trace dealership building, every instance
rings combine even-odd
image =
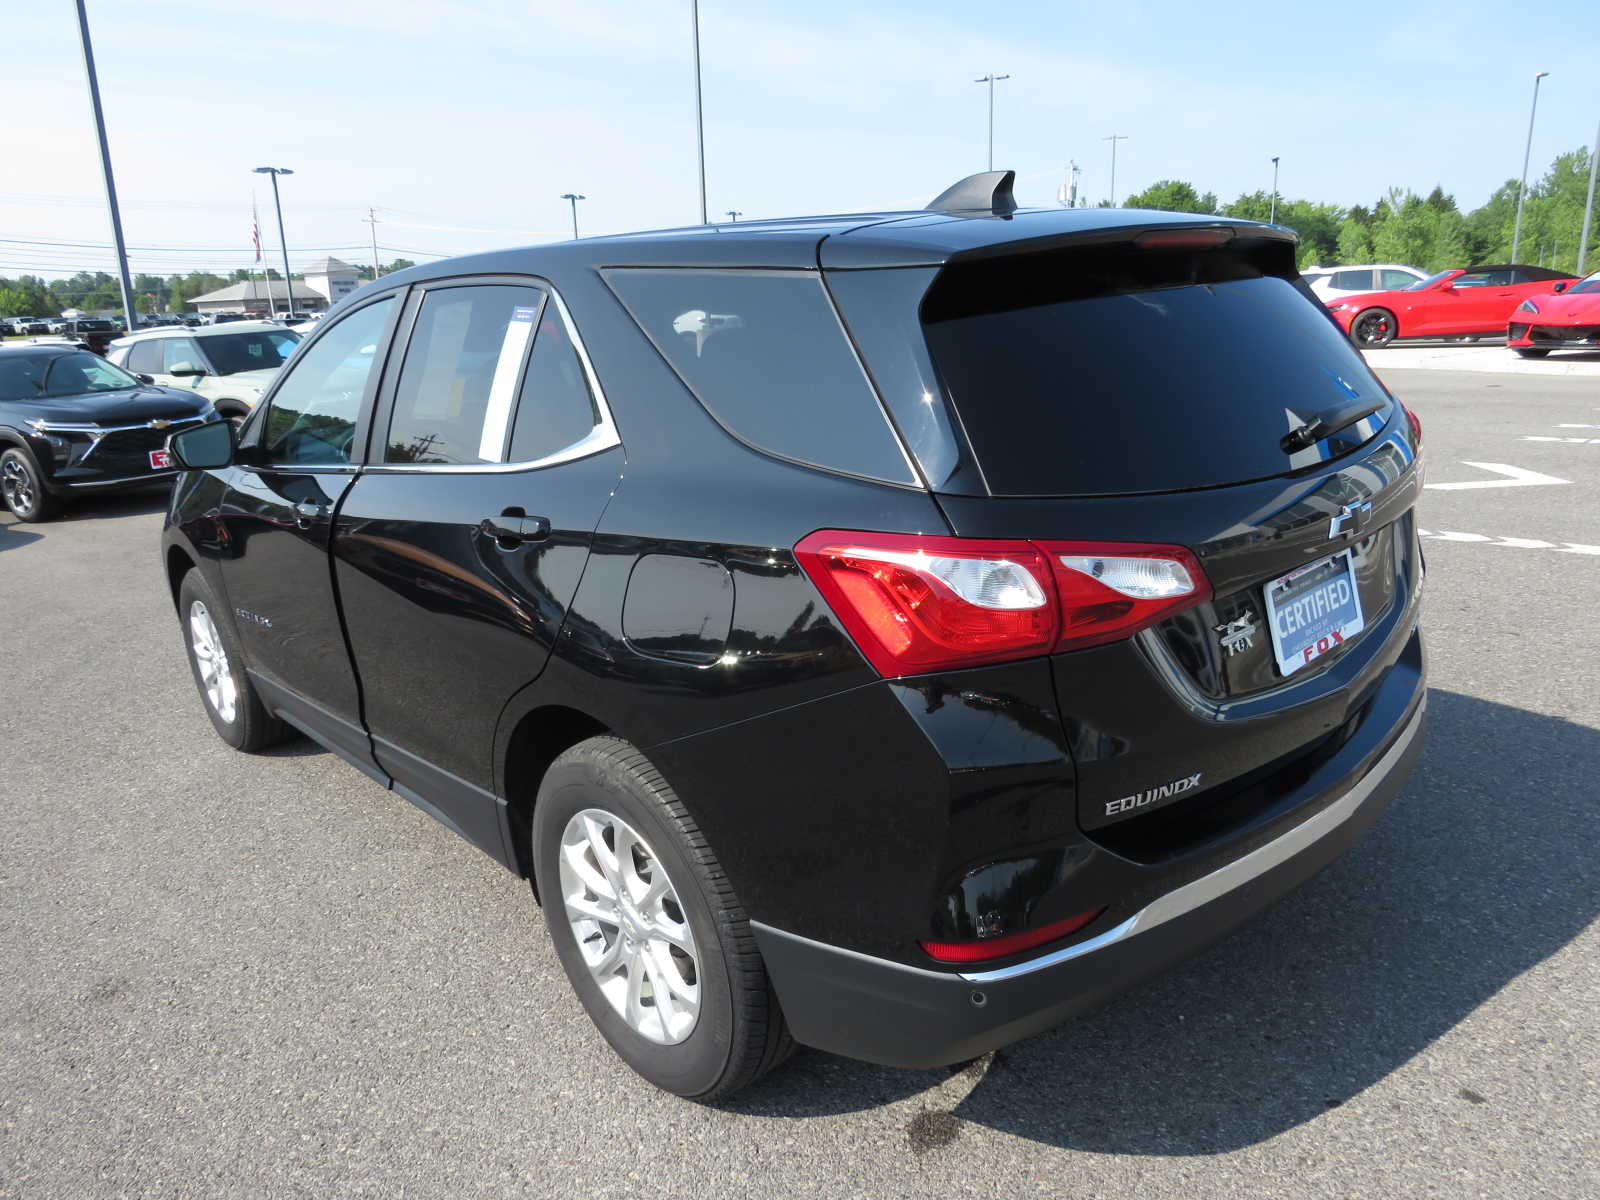
[[[302,279],[291,282],[293,311],[312,312],[322,311],[360,286],[361,280],[357,268],[331,257],[316,261],[304,270]],[[281,280],[252,279],[192,298],[188,302],[194,311],[205,314],[240,312],[267,315],[275,308],[281,312],[285,305],[285,289]]]

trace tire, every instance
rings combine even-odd
[[[205,579],[196,568],[187,572],[179,586],[179,616],[187,656],[204,708],[219,737],[235,749],[248,752],[260,751],[287,739],[293,730],[266,710],[243,668],[244,657],[230,620]],[[220,660],[220,677],[211,670]]]
[[[1550,352],[1548,348],[1535,348],[1513,347],[1518,356],[1527,359],[1541,359],[1547,356]]]
[[[710,847],[668,784],[639,750],[619,738],[601,735],[575,745],[556,759],[541,782],[532,823],[532,861],[553,943],[574,990],[602,1035],[636,1073],[663,1090],[697,1101],[718,1101],[782,1064],[795,1048],[745,915]],[[631,899],[645,897],[641,906],[624,910],[614,902],[620,878]],[[624,863],[614,851],[629,836],[637,841]],[[668,1006],[654,1003],[658,979],[667,981]],[[691,994],[696,1010],[691,1016],[680,990]],[[653,903],[647,898],[659,889],[666,893]]]
[[[1371,308],[1358,313],[1350,325],[1350,339],[1361,349],[1374,349],[1386,347],[1394,340],[1397,332],[1397,324],[1393,313],[1384,308]]]
[[[0,496],[6,508],[22,522],[42,522],[54,519],[60,512],[60,499],[44,488],[42,473],[31,453],[27,449],[12,447],[0,454]]]

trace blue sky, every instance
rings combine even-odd
[[[1600,114],[1600,32],[1575,21],[1562,33],[1511,18],[1504,3],[1399,1],[1378,9],[1125,0],[1120,3],[774,3],[703,0],[701,8],[709,209],[758,216],[923,205],[951,181],[986,165],[984,72],[1010,73],[997,89],[995,165],[1017,169],[1023,203],[1053,203],[1068,158],[1084,168],[1079,186],[1095,201],[1109,190],[1108,133],[1119,132],[1118,195],[1163,178],[1183,178],[1224,198],[1271,185],[1271,155],[1281,155],[1284,195],[1369,205],[1390,186],[1445,187],[1468,209],[1520,169],[1533,73],[1546,69],[1532,159],[1535,174],[1557,153],[1591,143]],[[297,170],[284,184],[285,222],[296,267],[334,246],[339,257],[365,262],[366,206],[378,207],[380,245],[450,254],[567,236],[567,190],[585,194],[579,221],[588,233],[688,223],[698,218],[688,0],[590,0],[453,3],[443,0],[272,0],[267,4],[89,1],[128,243],[165,249],[131,255],[135,271],[248,264],[249,255],[178,247],[247,247],[253,186],[269,253],[277,247],[268,187],[249,168],[268,163]],[[0,239],[109,242],[71,0],[9,5],[0,57]],[[107,264],[103,252],[0,243],[0,275]]]

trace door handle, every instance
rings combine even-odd
[[[548,537],[551,529],[549,519],[541,516],[525,516],[518,513],[504,513],[500,515],[485,517],[480,524],[481,531],[486,535],[494,538],[501,549],[515,549],[525,543],[541,541]]]
[[[308,528],[312,522],[325,516],[327,512],[327,507],[321,503],[309,500],[303,500],[295,503],[293,507],[296,526],[303,529]]]

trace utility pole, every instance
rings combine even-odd
[[[277,167],[259,167],[254,169],[254,173],[265,173],[271,175],[283,262],[286,297],[286,313],[292,314],[294,310],[292,302],[292,286],[290,280],[289,259],[285,237],[278,183],[278,176],[295,173],[290,169]],[[277,314],[269,274],[264,269],[264,276],[267,282],[269,305],[274,316]]]
[[[700,212],[700,221],[702,225],[708,224],[705,167],[703,113],[699,25],[698,20],[698,0],[691,0],[696,117]]]
[[[576,210],[576,202],[586,199],[585,195],[572,193],[564,193],[561,198],[569,200],[571,205],[572,215],[573,239],[578,241],[578,226]]]
[[[1271,160],[1274,168],[1270,215],[1269,223],[1276,224],[1276,207],[1278,198],[1279,156],[1273,156]]]
[[[1540,82],[1543,78],[1548,76],[1549,72],[1539,72],[1536,76],[1522,173],[1517,206],[1511,255],[1512,264],[1517,261],[1526,192],[1526,181],[1536,114]]]
[[[1009,79],[1009,75],[998,75],[991,73],[974,81],[974,82],[988,85],[988,170],[993,172],[994,157],[993,153],[994,137],[994,84],[998,81]]]
[[[1583,275],[1584,271],[1591,230],[1596,188],[1597,166],[1600,166],[1600,127],[1597,127],[1596,137],[1591,156],[1587,200],[1577,262],[1577,274]]]
[[[1117,148],[1117,142],[1121,140],[1127,140],[1128,135],[1113,134],[1101,139],[1111,141],[1110,205],[1115,208],[1115,183]]]
[[[369,217],[364,219],[370,228],[374,275],[374,281],[381,275],[376,239],[376,227],[377,221],[374,208],[369,205]]]
[[[732,222],[736,223],[738,219],[742,214],[739,210],[727,210],[726,214]]]
[[[84,0],[77,0],[76,4],[83,60],[96,130],[110,221],[119,271],[120,288],[127,331],[131,334],[137,330],[132,288],[106,131]]]

